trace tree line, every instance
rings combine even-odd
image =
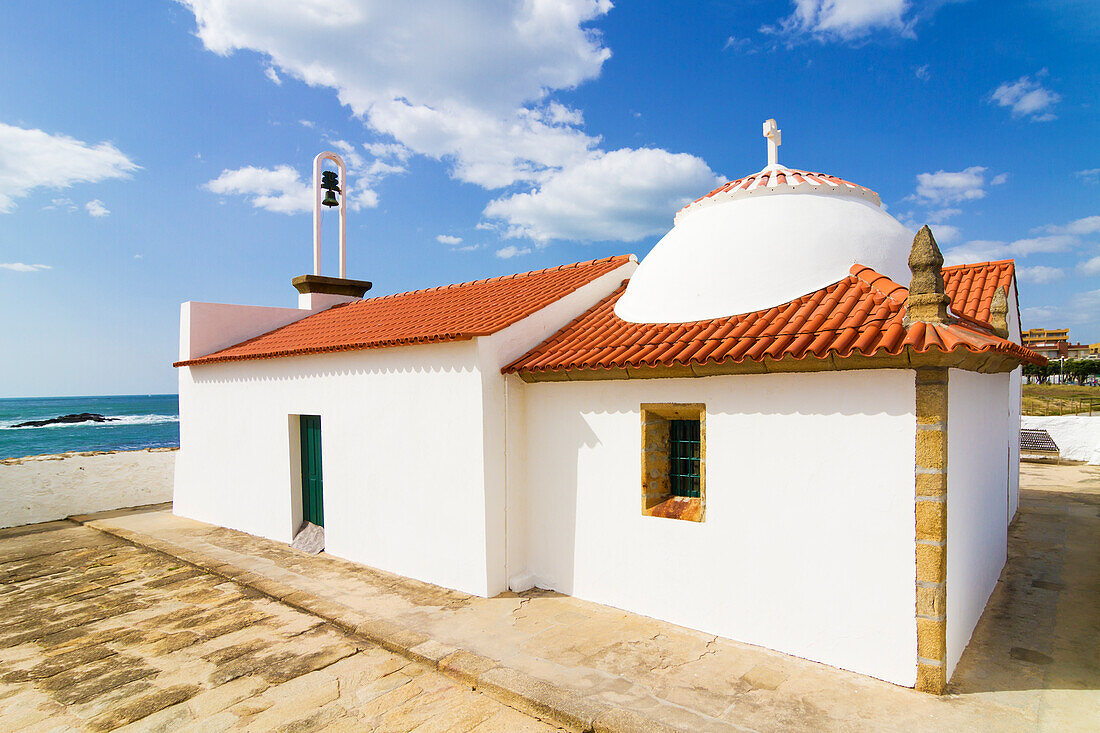
[[[1083,385],[1089,377],[1100,376],[1100,359],[1074,359],[1064,361],[1060,367],[1058,362],[1051,361],[1044,365],[1023,365],[1023,376],[1036,378],[1039,384],[1046,384],[1052,375],[1063,374],[1064,382]]]

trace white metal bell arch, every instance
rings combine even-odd
[[[313,241],[314,263],[314,275],[321,275],[321,211],[323,195],[321,185],[320,187],[323,161],[330,160],[335,163],[339,170],[341,193],[341,204],[339,208],[339,275],[341,279],[346,278],[346,219],[348,200],[348,183],[345,162],[336,152],[326,151],[317,155],[314,160],[313,175],[313,186],[315,197],[313,215],[314,232]]]

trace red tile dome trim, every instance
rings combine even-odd
[[[791,191],[808,190],[852,193],[872,201],[877,205],[881,205],[881,199],[874,190],[831,175],[777,166],[724,184],[681,208],[676,217],[689,211],[694,210],[712,201],[729,199],[764,191],[774,192],[782,190]]]

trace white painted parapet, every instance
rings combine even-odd
[[[183,361],[201,357],[309,316],[313,311],[304,309],[223,304],[188,301],[181,304],[180,339],[179,359]]]

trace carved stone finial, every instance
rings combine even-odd
[[[948,321],[947,308],[951,299],[945,294],[945,286],[942,274],[943,257],[929,227],[925,224],[915,236],[908,261],[912,275],[907,303],[907,310],[904,322],[907,327],[911,322],[944,323]]]
[[[1006,289],[1002,286],[997,288],[992,299],[990,310],[990,322],[993,328],[994,334],[1006,340],[1009,336],[1009,331],[1007,318],[1008,312],[1008,303]]]

